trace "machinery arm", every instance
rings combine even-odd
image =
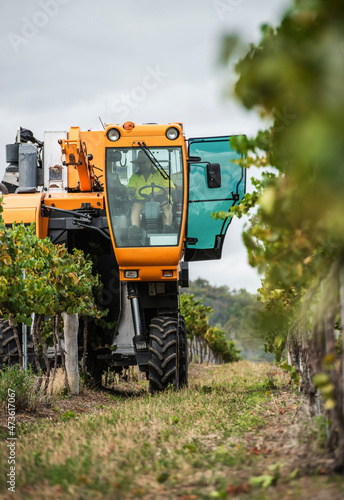
[[[80,190],[84,192],[88,192],[92,191],[92,186],[91,169],[85,143],[80,138],[80,127],[71,127],[68,135],[68,139],[63,139],[59,140],[62,150],[62,152],[65,156],[65,161],[62,163],[67,166],[73,166],[77,169],[80,183]]]

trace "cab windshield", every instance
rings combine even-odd
[[[106,148],[106,192],[108,208],[115,242],[117,247],[154,246],[176,246],[179,242],[183,205],[183,171],[182,148],[160,147],[156,148],[152,147],[143,149],[137,148]]]

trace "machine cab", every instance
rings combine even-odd
[[[185,205],[187,192],[185,179],[186,169],[186,144],[181,124],[158,125],[154,124],[136,125],[129,121],[122,126],[110,126],[105,131],[106,136],[105,151],[105,195],[111,235],[120,271],[121,280],[156,281],[177,281],[179,264],[183,255],[186,218]]]
[[[242,198],[245,190],[245,171],[232,161],[241,158],[231,147],[229,137],[202,138],[190,139],[188,151],[181,124],[157,125],[137,125],[129,122],[121,126],[111,126],[106,130],[105,161],[105,191],[110,230],[122,280],[155,281],[172,280],[177,282],[180,262],[184,256],[186,261],[197,260],[219,259],[229,221],[216,220],[210,216],[212,212],[227,211]]]
[[[183,187],[184,181],[182,148],[178,146],[157,146],[149,147],[107,147],[106,152],[106,183],[108,196],[108,207],[116,248],[131,247],[156,247],[177,246],[180,240],[183,204]]]

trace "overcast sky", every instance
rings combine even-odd
[[[2,125],[0,131],[0,174],[5,168],[5,144],[13,142],[19,125],[32,130],[37,138],[42,139],[44,130],[67,130],[72,126],[79,126],[83,129],[100,129],[99,116],[108,123],[122,123],[128,119],[138,123],[152,122],[167,123],[174,121],[183,122],[187,137],[235,134],[239,133],[254,134],[262,125],[255,114],[246,112],[232,97],[224,99],[224,91],[233,84],[233,75],[217,64],[223,34],[237,34],[247,43],[259,41],[260,25],[266,23],[277,24],[290,0],[82,0],[1,0],[0,11],[1,38],[0,42],[1,80],[0,105]],[[232,289],[244,288],[254,293],[260,283],[257,273],[247,265],[246,251],[241,242],[242,221],[234,221],[228,231],[222,260],[191,265],[191,278],[203,277],[216,286],[226,284]]]

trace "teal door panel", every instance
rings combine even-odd
[[[186,261],[219,259],[221,256],[224,239],[230,220],[216,220],[211,217],[211,212],[229,211],[230,207],[239,203],[245,193],[245,171],[237,164],[232,161],[240,159],[240,154],[233,150],[230,143],[230,137],[197,138],[189,140],[189,157],[197,157],[198,161],[189,165],[189,187],[187,241],[185,256]],[[221,180],[219,187],[209,187],[207,170],[212,162],[220,164]]]

